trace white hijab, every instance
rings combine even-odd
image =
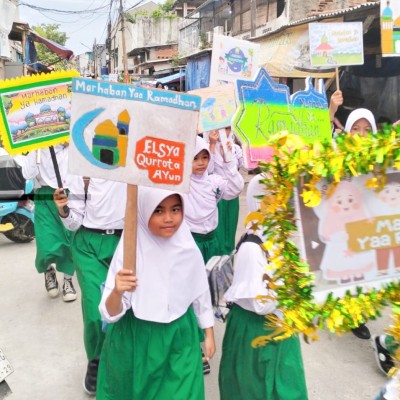
[[[216,206],[216,200],[215,195],[212,191],[208,170],[207,170],[201,175],[191,174],[190,190],[189,193],[185,193],[185,217],[191,226],[196,226],[202,223],[203,221],[208,220],[215,210]],[[208,143],[204,139],[199,136],[196,137],[195,155],[198,155],[202,150],[206,150],[211,156]]]
[[[367,109],[363,108],[359,108],[352,111],[349,115],[346,122],[344,130],[348,133],[350,132],[355,122],[363,118],[367,120],[370,124],[372,129],[373,134],[376,134],[377,130],[375,119],[371,111]]]
[[[232,285],[225,294],[225,300],[236,303],[245,309],[263,315],[270,313],[275,313],[279,314],[276,309],[277,305],[277,301],[272,301],[262,302],[255,299],[259,295],[277,295],[272,291],[267,289],[263,277],[267,275],[272,278],[272,272],[266,269],[267,263],[267,259],[264,252],[258,244],[245,242],[241,245],[236,256],[234,277]],[[264,185],[259,182],[263,179],[265,179],[265,175],[261,173],[253,177],[249,183],[246,196],[248,211],[253,212],[259,210],[261,200],[255,197],[266,194]],[[250,228],[247,232],[250,234],[256,234],[264,241],[262,233],[262,227],[255,232]]]
[[[261,184],[261,180],[267,179],[266,178],[265,174],[261,173],[252,178],[249,183],[247,188],[246,199],[248,210],[249,212],[253,212],[257,211],[260,207],[261,199],[256,197],[263,195],[266,195],[265,185]]]
[[[125,293],[130,299],[135,316],[141,319],[155,322],[168,323],[184,314],[195,299],[208,290],[208,285],[204,262],[201,254],[184,220],[175,234],[169,238],[163,238],[152,234],[148,228],[149,220],[157,206],[166,198],[173,194],[179,194],[183,202],[183,198],[179,193],[153,188],[139,187],[138,196],[137,255],[136,272],[138,279],[138,286],[132,294]],[[112,261],[106,283],[107,288],[114,288],[115,274],[122,268],[123,262],[123,237],[122,237]]]

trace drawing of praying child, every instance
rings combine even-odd
[[[321,262],[320,267],[324,279],[331,281],[335,281],[339,284],[346,284],[352,281],[360,281],[365,279],[364,274],[374,269],[374,258],[373,251],[352,252],[348,246],[348,234],[346,231],[346,224],[369,218],[366,210],[362,201],[362,195],[360,190],[354,182],[342,181],[338,185],[332,195],[328,197],[324,203],[324,211],[319,213],[319,222],[318,231],[320,240],[326,244],[325,250]]]

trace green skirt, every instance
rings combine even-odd
[[[76,264],[76,273],[79,285],[81,289],[81,298],[82,314],[84,326],[84,344],[88,360],[92,360],[100,357],[105,335],[102,329],[102,323],[100,313],[98,308],[101,298],[101,285],[105,282],[110,264],[116,248],[121,237],[114,235],[104,235],[86,230],[81,227],[76,234],[73,241],[73,250],[74,260]]]
[[[96,400],[204,400],[204,382],[197,324],[193,311],[191,307],[183,316],[170,323],[159,323],[141,320],[135,317],[131,311],[127,312],[118,322],[108,325],[99,367]]]
[[[238,197],[231,200],[222,200],[218,202],[218,225],[216,229],[216,234],[219,245],[220,250],[218,255],[228,255],[234,250],[236,241],[236,234],[238,222],[239,214],[239,199]]]
[[[300,343],[296,335],[280,342],[270,342],[266,346],[257,348],[250,347],[252,340],[259,336],[267,335],[273,331],[264,328],[265,317],[243,309],[235,304],[228,316],[222,348],[222,354],[219,375],[219,384],[221,400],[308,400]]]
[[[58,213],[58,210],[53,200],[54,189],[46,186],[35,190],[34,200],[35,206],[35,221],[34,225],[36,241],[36,254],[35,265],[38,272],[41,273],[45,272],[51,263],[55,263],[58,271],[69,275],[73,275],[75,270],[72,257],[71,242],[74,233],[66,229],[63,224]]]
[[[215,231],[210,232],[206,234],[192,233],[192,235],[196,243],[202,254],[205,265],[209,260],[211,258],[217,255],[221,255],[217,237]]]

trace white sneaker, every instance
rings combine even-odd
[[[49,297],[54,298],[58,296],[60,290],[56,275],[56,272],[54,266],[52,266],[44,273],[45,279],[45,286]]]
[[[66,302],[71,302],[77,299],[77,295],[76,291],[72,283],[72,279],[70,279],[64,278],[63,289],[63,301]]]

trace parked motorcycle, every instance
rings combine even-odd
[[[34,238],[34,203],[27,195],[33,191],[34,184],[33,180],[24,180],[22,173],[21,168],[15,160],[4,151],[0,153],[0,233],[3,233],[8,239],[17,243],[26,243],[31,242]]]

